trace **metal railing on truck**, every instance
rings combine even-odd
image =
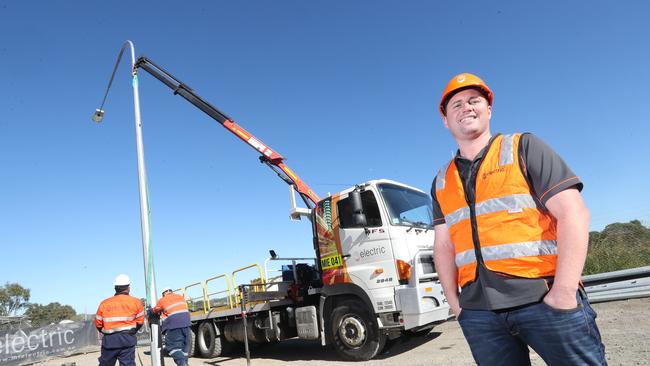
[[[252,292],[262,292],[266,291],[265,285],[265,279],[264,274],[260,265],[256,263],[250,265],[242,267],[233,271],[231,276],[232,284],[235,285],[236,291],[235,297],[237,301],[237,305],[241,303],[243,295],[240,290],[238,285],[236,286],[237,283],[235,280],[235,274],[251,268],[257,268],[259,272],[259,278],[251,280],[250,286]]]
[[[203,289],[203,282],[195,282],[183,288],[183,295],[187,303],[190,313],[200,312],[202,310],[198,310],[199,306],[203,309],[203,312],[205,312],[205,292]],[[200,285],[202,290],[200,297],[194,296],[190,296],[190,293],[189,289],[195,288]],[[200,301],[196,300],[200,299]]]
[[[264,272],[259,264],[253,264],[236,269],[232,272],[230,276],[226,273],[211,277],[203,281],[196,282],[174,291],[181,292],[185,298],[189,309],[192,315],[203,314],[224,310],[231,310],[239,307],[242,297],[242,295],[235,285],[237,274],[251,268],[257,268],[259,277],[251,281],[251,292],[262,292],[266,291]],[[194,290],[200,287],[200,294],[196,295]],[[220,283],[223,285],[216,288],[215,283]]]
[[[206,306],[206,312],[224,310],[231,309],[236,306],[233,302],[232,287],[227,275],[222,273],[221,275],[215,276],[205,280],[205,287],[204,287]],[[209,284],[220,279],[224,279],[226,283],[226,290],[223,290],[214,292],[210,292]],[[227,295],[223,296],[224,292]]]
[[[181,288],[174,290],[174,292],[180,292],[185,298],[191,315],[207,314],[225,310],[233,310],[241,306],[243,296],[236,281],[236,274],[252,268],[257,268],[259,277],[247,284],[247,299],[246,304],[253,305],[280,298],[292,283],[298,282],[297,265],[301,261],[313,261],[317,266],[317,259],[300,257],[292,258],[281,258],[277,257],[265,259],[264,268],[256,263],[239,268],[233,271],[229,277],[226,273],[211,277],[203,281],[196,282]],[[270,261],[284,261],[291,262],[292,280],[286,281],[282,280],[282,269],[276,270],[269,270]],[[269,272],[280,272],[280,276],[273,276],[269,282]],[[218,282],[222,283],[221,290],[216,290],[214,284]],[[193,294],[196,288],[200,288],[200,295]]]

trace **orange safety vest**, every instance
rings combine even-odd
[[[141,300],[126,294],[119,294],[102,301],[98,308],[95,318],[95,326],[100,329],[102,333],[109,334],[136,329],[138,324],[143,324],[145,312]]]
[[[168,317],[175,314],[184,313],[189,313],[188,307],[184,297],[178,294],[172,293],[163,296],[158,302],[154,310],[156,312],[161,312],[161,320],[165,321],[164,320]]]
[[[477,271],[477,255],[478,251],[486,268],[497,273],[523,278],[536,278],[554,276],[556,267],[557,253],[556,220],[547,212],[539,209],[526,179],[520,168],[518,150],[521,133],[495,137],[479,167],[475,184],[475,202],[466,202],[465,191],[454,159],[441,169],[436,178],[435,192],[447,225],[455,250],[455,261],[458,271],[458,284],[462,287],[476,279]],[[473,230],[477,230],[478,243],[473,242]]]

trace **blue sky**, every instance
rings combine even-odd
[[[437,112],[437,102],[447,80],[464,70],[481,76],[495,93],[492,123],[493,132],[534,132],[558,151],[585,183],[584,196],[592,214],[592,230],[600,230],[609,223],[634,219],[650,224],[650,200],[646,192],[650,151],[647,91],[650,81],[647,15],[650,11],[647,2],[573,1],[569,2],[469,1],[460,3],[425,1],[293,1],[112,3],[95,1],[0,1],[0,243],[3,249],[0,282],[17,282],[32,290],[32,301],[44,304],[55,301],[73,306],[78,312],[94,312],[100,300],[112,294],[112,279],[120,272],[132,276],[134,296],[144,296],[132,96],[127,64],[122,63],[105,108],[105,121],[97,126],[89,117],[99,105],[118,51],[125,40],[134,40],[137,55],[146,54],[288,159],[286,163],[322,196],[372,178],[390,178],[427,190],[435,173],[456,148]],[[256,159],[258,154],[143,71],[140,80],[144,141],[152,215],[152,239],[158,287],[177,287],[265,259],[271,247],[283,256],[312,256],[310,224],[288,220],[288,187]]]

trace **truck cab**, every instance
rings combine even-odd
[[[360,348],[368,345],[368,352],[379,352],[385,337],[394,337],[397,333],[427,331],[437,322],[444,321],[449,318],[449,308],[438,280],[433,261],[434,232],[432,226],[432,209],[430,197],[422,191],[404,184],[389,180],[383,179],[369,181],[348,189],[319,201],[313,212],[314,241],[323,281],[321,314],[327,338],[342,356],[351,360],[368,359]]]

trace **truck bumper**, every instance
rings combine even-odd
[[[419,327],[437,322],[445,321],[450,318],[450,308],[446,301],[440,284],[436,282],[419,283],[416,287],[405,286],[396,288],[396,299],[398,306],[401,310],[404,328],[406,330]]]

